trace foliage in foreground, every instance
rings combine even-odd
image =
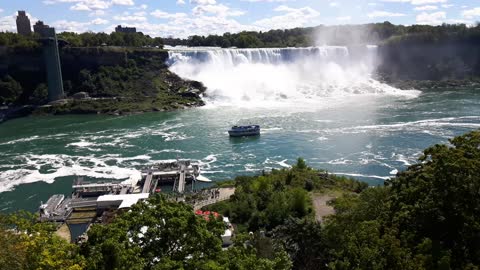
[[[314,214],[311,198],[308,192],[315,191],[323,192],[322,191],[335,189],[352,192],[360,192],[369,186],[365,183],[344,177],[332,175],[326,172],[313,169],[307,166],[304,160],[299,158],[296,165],[289,169],[273,170],[269,173],[265,173],[259,176],[240,176],[235,179],[235,195],[228,201],[217,204],[209,208],[230,217],[234,223],[240,224],[240,229],[246,229],[249,231],[256,231],[261,229],[271,230],[276,227],[283,224],[290,217],[302,219],[303,218],[312,219]]]
[[[286,270],[291,268],[291,263],[286,253],[280,248],[276,248],[269,258],[260,256],[252,243],[255,238],[248,236],[239,236],[235,246],[225,251],[221,247],[221,235],[225,228],[222,220],[212,217],[207,221],[202,217],[195,215],[192,208],[186,204],[173,202],[161,196],[157,196],[138,204],[126,212],[120,214],[108,225],[94,225],[88,232],[88,241],[79,247],[68,243],[54,234],[55,228],[52,224],[36,222],[35,216],[18,214],[0,217],[0,269],[66,269],[70,270],[91,269],[206,269],[243,269]]]
[[[223,252],[220,247],[220,235],[223,230],[223,224],[212,217],[207,221],[195,215],[189,206],[168,201],[162,197],[155,197],[120,215],[110,225],[96,225],[89,231],[89,241],[79,249],[52,235],[53,228],[47,224],[36,224],[33,217],[3,216],[0,220],[0,263],[8,269],[235,269],[473,269],[480,269],[480,130],[450,140],[450,145],[436,145],[425,150],[418,163],[400,173],[383,187],[366,188],[356,182],[340,178],[325,177],[325,173],[308,168],[301,158],[293,169],[276,171],[257,177],[241,177],[236,179],[236,193],[232,201],[211,207],[230,213],[232,219],[245,229],[263,229],[267,237],[258,232],[251,236],[239,235],[235,247]],[[350,190],[333,202],[336,212],[322,224],[313,220],[308,191],[334,187]]]
[[[35,216],[31,214],[22,212],[15,215],[4,216],[0,216],[0,268],[8,270],[13,269],[37,270],[38,269],[56,269],[79,270],[84,268],[85,264],[85,259],[79,254],[79,250],[77,246],[73,244],[69,244],[58,236],[54,234],[55,228],[51,224],[45,223],[37,223]]]

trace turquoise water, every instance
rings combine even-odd
[[[72,181],[77,174],[93,179],[125,179],[138,174],[138,169],[163,159],[187,158],[201,162],[203,175],[215,181],[220,181],[244,174],[254,174],[264,169],[287,167],[295,163],[296,157],[304,157],[311,167],[326,169],[335,173],[349,175],[373,185],[378,185],[416,160],[424,148],[437,143],[444,143],[453,136],[480,128],[480,91],[472,89],[430,91],[415,97],[396,95],[355,95],[325,99],[320,102],[293,103],[271,108],[250,107],[238,108],[218,105],[166,113],[152,113],[124,116],[83,115],[30,117],[13,120],[0,125],[0,211],[8,212],[18,209],[35,210],[41,201],[46,201],[50,195],[58,193],[70,194]],[[260,124],[263,128],[261,137],[233,139],[228,137],[226,130],[234,124]]]

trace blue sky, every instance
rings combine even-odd
[[[243,30],[256,30],[283,29],[304,26],[352,24],[389,21],[396,24],[420,24],[463,23],[472,24],[480,20],[480,0],[0,0],[0,30],[15,32],[15,14],[17,10],[26,10],[33,23],[39,19],[61,31],[82,32],[86,31],[103,32],[111,32],[119,24],[137,27],[139,31],[155,36],[170,36],[185,37],[195,34],[220,34],[226,32],[237,32]]]

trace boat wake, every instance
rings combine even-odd
[[[325,47],[295,48],[241,49],[200,48],[170,48],[168,63],[172,71],[185,78],[203,82],[208,88],[205,99],[209,105],[219,105],[245,107],[262,107],[289,106],[293,104],[331,104],[334,99],[341,101],[349,97],[361,95],[383,95],[411,98],[417,97],[421,92],[415,90],[403,91],[375,80],[371,76],[376,64],[376,46],[365,46],[361,51],[357,48],[355,54],[351,54],[347,47],[327,46]]]

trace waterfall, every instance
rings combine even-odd
[[[204,48],[197,49],[189,48],[171,48],[169,51],[169,59],[167,64],[172,65],[179,62],[197,63],[211,63],[219,65],[229,65],[231,66],[241,64],[273,64],[292,63],[301,60],[305,60],[312,58],[323,61],[346,61],[349,57],[349,51],[347,47],[337,46],[329,46],[327,47],[288,48],[270,48],[248,49],[234,49]]]
[[[302,104],[313,103],[317,104],[329,97],[341,98],[363,94],[378,95],[418,95],[418,93],[399,90],[374,80],[371,75],[376,65],[376,46],[365,46],[350,48],[339,46],[322,46],[320,47],[292,48],[225,49],[209,47],[197,48],[179,47],[169,47],[169,57],[167,63],[172,71],[185,78],[203,82],[207,88],[206,98],[207,104],[213,104],[256,107],[263,106]]]

